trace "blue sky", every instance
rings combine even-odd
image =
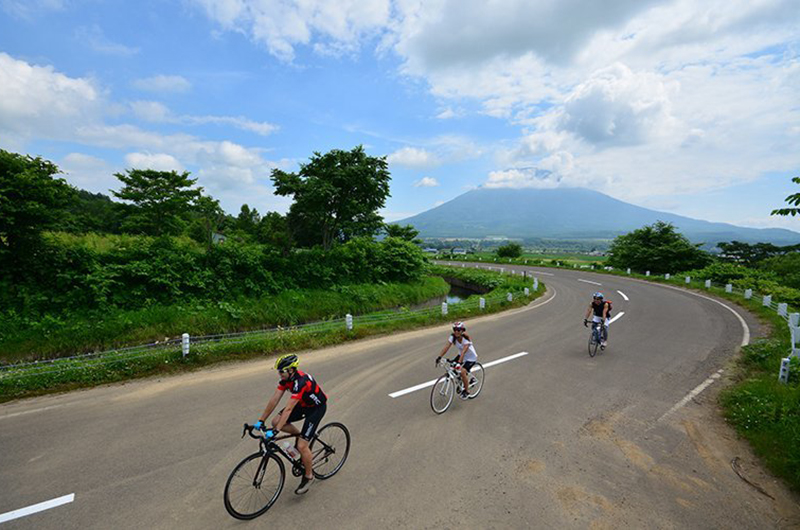
[[[232,214],[245,202],[261,211],[286,211],[288,200],[273,195],[268,173],[275,167],[293,171],[314,152],[363,144],[371,155],[389,157],[393,191],[383,215],[395,221],[425,210],[478,186],[531,187],[588,186],[634,204],[698,218],[756,227],[779,226],[800,231],[800,218],[775,218],[768,214],[799,188],[789,180],[800,172],[800,3],[789,0],[663,1],[511,0],[489,3],[476,0],[289,1],[285,0],[148,0],[137,2],[89,0],[0,0],[0,148],[43,156],[59,164],[70,182],[87,190],[105,192],[119,185],[113,174],[130,167],[187,170]]]

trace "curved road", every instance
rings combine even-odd
[[[565,270],[528,268],[549,286],[546,294],[528,307],[466,322],[483,363],[524,352],[528,354],[487,369],[484,391],[476,401],[457,401],[440,417],[429,409],[429,387],[394,398],[388,395],[438,377],[433,360],[449,334],[447,325],[362,341],[301,355],[302,367],[317,377],[330,399],[326,420],[345,422],[354,437],[350,458],[340,473],[301,497],[293,495],[296,480],[290,476],[279,502],[252,525],[293,525],[334,528],[441,527],[490,528],[527,527],[607,528],[625,526],[668,528],[728,527],[759,528],[772,525],[766,501],[715,459],[705,440],[704,425],[684,418],[692,404],[668,415],[690,392],[723,367],[743,341],[744,327],[736,315],[718,303],[683,291],[620,277]],[[221,492],[232,466],[256,448],[252,439],[240,440],[242,422],[255,420],[278,381],[270,360],[225,365],[195,373],[39,398],[0,406],[0,514],[73,493],[73,502],[6,523],[7,528],[237,528],[244,524],[229,517],[222,506]],[[587,355],[583,313],[594,290],[604,290],[621,317],[612,324],[608,350],[591,360]],[[759,327],[752,316],[736,308],[754,333]]]

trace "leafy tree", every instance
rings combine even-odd
[[[259,243],[271,245],[281,250],[284,255],[288,254],[292,247],[292,239],[288,224],[286,217],[276,212],[267,212],[261,219],[257,228],[256,236]]]
[[[419,231],[412,225],[404,225],[404,226],[393,224],[384,224],[384,230],[388,238],[389,237],[395,237],[407,241],[419,244],[420,240],[416,238],[419,234]]]
[[[776,215],[787,216],[789,215],[794,216],[800,213],[800,208],[797,207],[800,206],[800,193],[796,193],[789,196],[784,200],[789,204],[795,206],[795,207],[784,208],[773,210],[770,215]],[[791,180],[796,184],[800,184],[800,177],[795,177]]]
[[[758,269],[768,271],[775,273],[779,279],[779,282],[783,285],[797,289],[800,289],[800,252],[793,252],[778,256],[771,257],[758,264]]]
[[[84,190],[78,190],[75,200],[71,201],[68,207],[68,214],[59,224],[58,229],[69,232],[78,233],[94,232],[99,233],[121,233],[122,220],[126,217],[126,211],[131,205],[113,202],[110,197],[101,193],[94,193]]]
[[[750,244],[736,241],[730,242],[722,242],[717,245],[722,252],[720,256],[721,260],[752,266],[761,261],[770,257],[783,253],[783,248],[769,243],[762,243]]]
[[[294,238],[300,246],[312,246],[320,244],[327,250],[336,242],[343,242],[357,236],[375,236],[383,226],[382,217],[376,212],[383,207],[390,192],[389,187],[390,175],[385,157],[372,157],[367,155],[361,145],[349,151],[332,150],[325,154],[315,152],[308,163],[301,164],[299,173],[288,173],[275,168],[271,175],[277,195],[292,196],[294,201],[287,216]]]
[[[33,157],[0,150],[0,258],[16,255],[16,259],[31,258],[31,252],[39,246],[41,232],[56,225],[64,215],[64,209],[75,198],[75,190],[64,179],[54,177],[60,172],[56,165],[39,157]]]
[[[617,268],[630,268],[641,271],[648,270],[657,274],[670,272],[674,273],[697,268],[701,268],[711,262],[711,256],[699,248],[702,244],[693,244],[684,236],[678,232],[672,224],[659,221],[654,224],[643,227],[627,234],[616,237],[610,246],[608,265]]]
[[[498,257],[512,258],[516,258],[522,256],[522,246],[518,243],[509,243],[500,246],[496,249],[496,253]]]
[[[192,179],[189,172],[164,171],[131,169],[123,173],[114,174],[124,185],[120,191],[111,191],[115,197],[132,203],[131,215],[123,222],[123,227],[126,231],[156,236],[165,235],[180,235],[186,227],[185,217],[191,210],[195,201],[201,196],[203,188],[194,188],[197,179]]]
[[[241,208],[240,212],[237,218],[237,228],[246,233],[252,235],[256,235],[257,230],[261,217],[256,208],[251,208],[245,203]]]
[[[213,234],[219,230],[225,218],[225,213],[220,206],[219,201],[209,196],[204,195],[197,198],[194,205],[195,220],[195,224],[191,235],[195,240],[204,244],[207,248],[211,248],[212,242]]]

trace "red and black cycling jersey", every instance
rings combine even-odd
[[[291,394],[291,399],[299,400],[300,407],[314,407],[322,405],[326,403],[327,399],[319,384],[314,380],[312,376],[301,371],[297,370],[292,379],[285,381],[280,381],[278,385],[278,389],[283,391],[290,390]]]
[[[604,309],[607,305],[608,309],[606,316],[610,316],[612,310],[611,301],[605,301],[599,304],[592,303],[593,314],[598,317],[602,317]]]

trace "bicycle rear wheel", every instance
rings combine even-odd
[[[440,377],[435,383],[432,389],[431,396],[431,407],[436,414],[441,414],[447,410],[452,402],[454,395],[455,385],[452,379],[446,374]]]
[[[260,452],[248,456],[235,467],[229,477],[224,490],[224,505],[229,514],[235,518],[243,520],[253,519],[263,514],[270,508],[280,495],[285,481],[285,470],[283,462],[272,453],[265,454]]]
[[[483,386],[485,375],[485,371],[481,363],[477,362],[472,368],[469,375],[470,380],[469,387],[469,399],[473,399],[477,397],[481,391]]]
[[[340,470],[349,454],[350,444],[350,434],[347,428],[341,423],[329,423],[320,429],[310,445],[310,449],[312,453],[312,464],[314,476],[319,479],[324,480],[331,477]]]

